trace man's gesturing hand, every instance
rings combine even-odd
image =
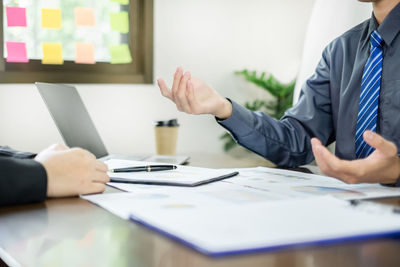
[[[341,160],[334,155],[327,149],[326,149],[316,137],[311,140],[313,152],[317,163],[322,172],[327,175],[337,178],[347,183],[377,183],[390,184],[395,183],[400,176],[400,162],[396,145],[377,134],[370,131],[366,131],[363,136],[365,141],[371,146],[375,148],[375,151],[369,156],[367,158],[349,161],[347,160]]]
[[[178,110],[191,114],[211,114],[221,119],[225,119],[231,116],[232,112],[232,106],[230,102],[219,94],[212,88],[202,81],[191,76],[189,72],[184,73],[181,67],[178,67],[174,76],[173,86],[170,90],[162,78],[157,79],[158,85],[161,91],[162,95],[168,98],[176,104]]]
[[[44,167],[47,173],[47,197],[60,197],[73,196],[81,194],[98,193],[105,191],[105,183],[109,181],[109,177],[107,175],[107,166],[103,163],[97,160],[94,155],[87,151],[79,148],[68,149],[67,147],[60,145],[54,145],[39,153],[35,158],[35,160],[41,163]]]

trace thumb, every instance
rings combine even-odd
[[[167,98],[172,100],[172,95],[171,91],[168,87],[165,82],[162,78],[158,78],[157,81],[159,87],[162,95]]]
[[[370,131],[365,131],[363,135],[364,140],[371,146],[385,154],[388,155],[392,156],[397,155],[397,148],[395,144],[387,140],[378,134],[374,132]]]

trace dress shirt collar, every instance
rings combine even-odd
[[[387,44],[390,46],[392,42],[398,34],[400,30],[400,2],[388,15],[378,28],[378,31],[385,42]]]
[[[377,29],[380,35],[385,42],[386,45],[390,46],[393,41],[398,34],[400,30],[400,4],[399,2],[387,16],[381,24],[379,25],[373,13],[369,22],[368,37],[365,41],[365,42],[369,42],[369,37],[373,31]]]

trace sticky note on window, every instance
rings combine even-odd
[[[89,43],[77,42],[75,44],[75,63],[80,64],[95,64],[94,55],[94,47],[93,43]]]
[[[95,20],[94,9],[92,8],[80,7],[76,7],[74,10],[75,16],[75,20],[76,26],[88,26],[90,27],[95,26]]]
[[[128,33],[129,31],[129,17],[128,12],[123,11],[123,12],[114,13],[110,13],[110,22],[112,30],[118,31],[122,33]]]
[[[23,42],[6,42],[7,56],[6,61],[9,62],[29,62],[28,57],[27,59],[26,44]]]
[[[129,46],[125,44],[121,44],[123,45],[114,45],[109,47],[111,56],[111,64],[127,64],[132,62],[132,58],[130,53]]]
[[[6,7],[7,25],[9,27],[17,27],[15,26],[25,27],[27,26],[26,19],[26,10],[25,8],[15,7]]]
[[[129,4],[129,0],[110,0],[113,2],[117,2],[123,5],[128,5]]]
[[[42,26],[43,28],[56,29],[61,29],[61,21],[62,23],[61,10],[59,9],[42,9],[41,12],[42,17],[41,18]]]
[[[60,43],[42,43],[42,47],[43,55],[42,64],[49,64],[60,65],[64,63],[62,55],[62,44]]]

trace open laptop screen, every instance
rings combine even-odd
[[[70,147],[80,147],[93,153],[98,158],[104,157],[108,155],[108,153],[100,136],[78,92],[75,87],[67,85],[57,84],[35,83],[65,143]]]

